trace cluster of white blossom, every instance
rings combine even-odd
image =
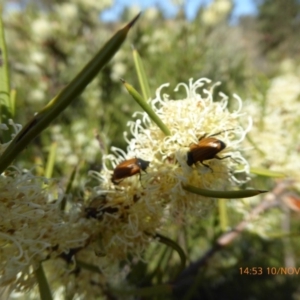
[[[184,189],[184,185],[191,185],[202,189],[227,190],[248,180],[249,167],[241,152],[241,144],[251,127],[251,119],[242,112],[242,100],[235,94],[236,108],[231,112],[227,109],[228,97],[221,93],[218,100],[214,102],[214,85],[209,79],[203,78],[196,81],[190,80],[188,84],[180,83],[175,90],[183,89],[186,94],[184,99],[170,100],[168,95],[160,93],[168,85],[162,85],[157,91],[155,99],[150,100],[149,104],[161,120],[170,129],[170,135],[166,136],[151,120],[147,113],[138,113],[139,119],[128,123],[132,136],[131,140],[126,137],[128,145],[127,152],[113,147],[113,153],[104,157],[104,168],[100,173],[92,172],[93,177],[99,180],[100,185],[86,190],[87,199],[75,202],[63,212],[60,205],[67,195],[51,188],[55,182],[13,169],[0,177],[1,198],[0,203],[0,253],[0,284],[4,286],[10,284],[15,291],[26,291],[35,285],[35,271],[43,261],[50,282],[57,290],[62,285],[69,294],[77,293],[91,297],[95,291],[95,284],[104,289],[105,284],[113,278],[112,274],[120,273],[119,262],[125,259],[129,253],[139,259],[151,242],[156,240],[156,234],[163,229],[167,221],[172,220],[179,215],[201,215],[208,212],[215,200],[194,194]],[[208,159],[204,165],[200,158],[189,165],[187,159],[192,144],[197,145],[202,137],[211,138],[219,145],[225,145],[215,153],[222,159]],[[138,158],[148,162],[144,170],[136,169],[137,165],[121,171],[119,177],[120,181],[116,186],[111,179],[119,170],[119,164],[126,159],[136,163]],[[82,264],[96,266],[100,272],[95,273],[86,271]],[[241,119],[248,119],[248,126],[242,128]],[[242,181],[238,175],[241,173],[247,174]],[[124,269],[122,273],[125,276],[129,269]],[[208,151],[215,151],[212,146]]]

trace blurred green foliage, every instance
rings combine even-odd
[[[76,102],[63,113],[18,159],[17,164],[30,169],[33,163],[40,162],[45,165],[52,142],[57,142],[57,154],[53,177],[70,176],[75,165],[80,165],[80,174],[85,174],[88,169],[101,169],[101,154],[109,152],[110,146],[125,147],[123,136],[127,121],[131,120],[133,112],[140,109],[123,88],[119,78],[123,78],[137,88],[138,81],[133,61],[131,43],[136,48],[143,60],[152,95],[161,84],[169,82],[171,87],[164,90],[172,96],[174,87],[179,82],[187,82],[189,78],[207,77],[215,81],[222,81],[221,90],[228,94],[237,93],[243,98],[250,98],[263,104],[265,94],[268,88],[269,79],[281,73],[280,62],[286,59],[293,59],[295,65],[299,64],[300,35],[299,24],[300,5],[298,0],[262,0],[258,6],[258,16],[243,17],[236,26],[230,23],[231,9],[207,21],[205,8],[201,7],[192,21],[187,20],[181,9],[174,19],[166,19],[161,11],[153,8],[145,12],[130,37],[131,41],[126,43],[113,60],[88,87]],[[17,90],[15,121],[23,125],[64,87],[124,21],[128,21],[135,13],[129,9],[124,11],[119,24],[102,22],[99,15],[102,10],[109,7],[111,3],[88,5],[79,1],[37,1],[25,2],[19,11],[7,10],[4,16],[12,88]],[[300,245],[294,239],[292,243],[294,251],[286,252],[288,248],[284,239],[265,240],[255,235],[245,234],[229,247],[215,255],[212,260],[174,290],[173,299],[265,299],[266,295],[275,299],[300,299],[297,276],[272,276],[265,273],[262,277],[239,274],[239,267],[283,267],[286,260],[292,256],[296,265],[300,265],[298,249]],[[190,261],[195,261],[205,253],[205,249],[212,247],[216,239],[222,232],[219,225],[218,213],[199,222],[194,219],[180,227],[172,237],[182,245]],[[129,284],[139,287],[170,281],[178,262],[177,253],[166,253],[165,245],[156,246],[148,252],[155,254],[151,264],[138,263],[128,277]],[[231,205],[230,214],[230,227],[243,220]],[[292,231],[299,233],[299,216],[292,215]],[[274,181],[257,178],[257,186],[264,182],[271,188]],[[95,130],[99,133],[101,147],[95,138]],[[68,295],[70,299],[75,295]]]
[[[258,7],[257,26],[258,30],[261,35],[260,42],[261,50],[264,55],[269,55],[274,61],[287,56],[295,58],[299,57],[299,41],[300,21],[299,17],[300,5],[300,0],[278,0],[274,1],[270,0],[265,0],[263,1],[257,1],[259,5]]]

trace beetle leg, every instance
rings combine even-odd
[[[231,158],[231,156],[229,155],[223,157],[219,157],[216,155],[213,157],[220,160],[222,160],[226,158]]]
[[[203,163],[204,162],[200,162],[202,165],[208,168],[213,172],[212,168],[208,165]]]
[[[142,187],[145,188],[143,185],[141,180],[142,174],[143,173],[139,172],[139,180]],[[145,173],[147,173],[146,170]]]
[[[187,154],[187,161],[186,161],[188,166],[190,166],[191,167],[194,163],[192,152],[189,151]]]
[[[222,157],[223,158],[216,156],[214,157],[220,160],[227,158],[230,158],[237,163],[239,162],[233,158],[229,155],[228,156]]]
[[[210,137],[220,135],[221,133],[234,130],[234,128],[230,129],[224,130],[214,134],[210,135]]]
[[[205,134],[201,136],[198,140],[199,141],[206,137],[208,134],[209,133],[205,133]]]
[[[112,177],[111,179],[112,183],[116,185],[120,184],[118,183],[120,182],[115,181]]]
[[[116,181],[114,180],[112,176],[111,180],[113,184],[118,185],[124,180],[125,179],[123,179]]]

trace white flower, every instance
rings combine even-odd
[[[78,4],[83,6],[85,8],[90,10],[91,9],[102,10],[111,6],[112,5],[112,1],[110,0],[97,1],[93,0],[75,0],[74,2],[78,3]]]
[[[228,0],[214,0],[204,11],[202,17],[202,21],[207,25],[211,26],[215,25],[226,18],[229,14],[232,9],[233,6],[232,1]]]
[[[300,189],[300,161],[299,157],[300,141],[299,123],[300,115],[299,108],[300,86],[300,76],[288,72],[287,74],[279,76],[273,79],[267,92],[262,109],[262,104],[257,102],[252,101],[246,104],[246,109],[252,113],[254,124],[253,130],[250,135],[252,143],[248,145],[254,148],[249,154],[249,159],[253,167],[258,167],[270,169],[271,171],[280,172],[295,180]]]
[[[46,87],[46,84],[41,82],[40,89],[32,89],[29,93],[28,98],[28,102],[31,103],[41,103],[45,100],[46,94],[45,96],[45,91],[44,91],[41,89]]]
[[[159,12],[157,8],[153,7],[148,7],[150,8],[146,9],[144,14],[143,15],[144,18],[146,18],[146,20],[151,21],[155,21],[157,18],[159,14]]]
[[[78,18],[78,6],[73,3],[62,3],[54,6],[56,13],[62,18],[66,21],[73,21]]]
[[[115,62],[112,67],[112,71],[111,76],[112,80],[117,81],[119,81],[121,77],[125,74],[127,69],[126,64],[125,64],[121,62]]]
[[[30,57],[31,61],[37,64],[41,65],[45,62],[46,58],[45,53],[38,51],[33,51],[32,53],[31,51]]]
[[[112,148],[114,155],[109,155],[103,158],[110,161],[114,169],[124,160],[136,157],[151,162],[144,175],[143,171],[139,182],[140,176],[124,176],[123,180],[119,185],[124,187],[126,195],[132,198],[138,193],[143,195],[139,201],[145,201],[148,205],[149,210],[157,211],[168,204],[171,212],[185,211],[187,209],[195,213],[200,213],[202,207],[206,208],[209,203],[207,199],[185,191],[182,187],[187,184],[206,189],[227,189],[237,183],[241,183],[234,173],[243,173],[247,175],[249,171],[249,165],[240,152],[241,143],[251,126],[251,119],[241,112],[242,106],[241,99],[235,95],[238,108],[232,112],[227,109],[228,97],[220,93],[220,101],[214,102],[213,98],[214,85],[209,88],[205,88],[211,81],[204,78],[194,82],[190,80],[189,85],[181,83],[176,87],[175,92],[181,88],[186,91],[186,98],[182,100],[170,100],[168,95],[161,96],[161,90],[169,84],[162,85],[157,91],[155,99],[151,100],[150,104],[163,123],[169,128],[171,135],[166,137],[159,128],[150,119],[147,113],[136,113],[141,118],[134,122],[128,122],[133,139],[127,140],[128,146],[126,153],[120,149]],[[217,153],[220,157],[231,156],[223,160],[213,159],[205,161],[206,166],[196,161],[194,165],[188,166],[188,155],[192,143],[197,144],[199,139],[205,135],[208,137],[212,135],[226,144],[225,149]],[[104,165],[103,175],[103,188],[108,189],[112,187],[111,179],[112,171]],[[249,120],[248,128],[244,129],[240,124],[240,118]],[[131,175],[130,171],[127,175]]]
[[[46,19],[46,15],[42,17],[37,19],[33,21],[31,25],[33,38],[37,39],[38,40],[45,40],[51,36],[53,32],[52,24]]]
[[[21,131],[22,127],[20,124],[15,124],[12,119],[9,119],[9,125],[12,126],[14,132],[11,137],[12,139],[16,136],[19,131]],[[10,141],[9,141],[5,143],[0,143],[0,155],[2,155],[2,154],[9,145],[12,142]],[[7,125],[5,124],[0,124],[1,128],[1,130],[7,130],[9,129]]]

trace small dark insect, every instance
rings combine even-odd
[[[106,195],[99,195],[99,196],[93,199],[88,207],[85,208],[85,213],[87,218],[93,218],[101,220],[103,216],[105,213],[112,214],[116,213],[120,210],[116,207],[105,206],[107,205]]]
[[[58,256],[63,259],[68,263],[71,263],[74,256],[75,255],[82,249],[85,247],[76,247],[78,248],[73,248],[69,249],[69,251],[67,253],[63,252]],[[77,268],[72,271],[74,272],[78,272],[79,270],[78,266]]]
[[[119,184],[121,180],[139,173],[141,180],[141,170],[147,173],[145,169],[149,166],[150,162],[136,157],[122,162],[118,165],[116,167],[113,172],[113,174],[111,178],[111,180],[115,185]]]
[[[89,206],[84,208],[85,217],[89,219],[90,218],[96,219],[102,221],[105,214],[113,215],[117,218],[122,221],[127,221],[130,209],[134,204],[138,202],[140,198],[145,194],[142,193],[140,194],[134,194],[132,198],[132,203],[124,203],[123,200],[118,202],[114,201],[110,202],[106,195],[100,195],[95,197],[89,204]]]
[[[201,137],[200,137],[198,142],[197,144],[193,143],[190,146],[190,151],[188,151],[187,156],[187,164],[190,166],[199,162],[206,167],[212,170],[209,165],[205,164],[204,161],[212,159],[216,159],[223,160],[223,159],[231,157],[230,155],[229,155],[222,157],[217,156],[217,154],[226,148],[226,144],[222,141],[218,139],[213,137],[214,136],[218,135],[223,132],[229,130],[226,130],[219,132],[210,136],[206,137],[207,134],[205,134]],[[233,129],[228,129],[231,130]]]

